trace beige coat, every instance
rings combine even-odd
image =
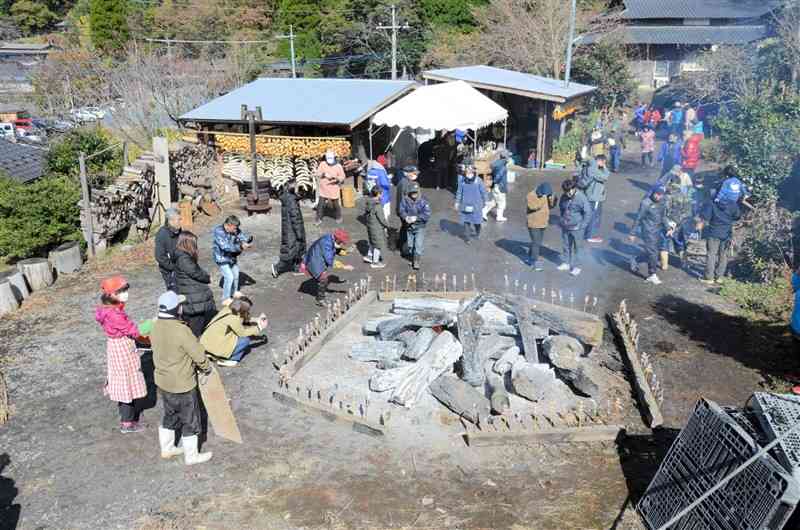
[[[172,393],[185,393],[196,387],[195,365],[202,371],[207,371],[210,367],[205,351],[188,326],[180,320],[159,318],[155,322],[151,331],[150,338],[155,368],[155,384],[162,390]]]
[[[229,358],[233,352],[236,346],[239,337],[247,337],[257,335],[261,332],[257,325],[245,325],[242,321],[241,317],[232,313],[229,307],[225,307],[214,317],[206,328],[201,337],[200,342],[207,352],[217,357],[225,358]]]
[[[547,196],[539,197],[534,189],[527,196],[527,222],[528,228],[547,228],[549,223],[550,209],[554,204],[551,205]]]
[[[340,186],[345,180],[346,176],[343,168],[341,164],[337,163],[333,165],[328,165],[326,161],[322,161],[319,165],[316,172],[317,176],[320,177],[319,191],[320,197],[331,199],[340,199]]]

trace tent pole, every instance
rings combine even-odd
[[[370,160],[373,160],[373,138],[372,125],[372,121],[370,121],[369,126],[369,154]]]
[[[504,149],[508,150],[507,139],[507,117],[504,121]]]

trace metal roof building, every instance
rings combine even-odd
[[[16,143],[0,138],[0,174],[4,174],[14,180],[24,183],[30,182],[39,178],[43,175],[45,166],[45,160],[46,150],[42,148],[22,143]]]
[[[672,26],[646,25],[631,25],[620,29],[608,35],[612,37],[620,36],[625,44],[657,45],[662,44],[687,45],[701,45],[744,44],[765,38],[768,34],[768,28],[764,25],[703,26],[676,25]],[[591,44],[604,36],[587,35],[581,40],[586,44]]]
[[[241,116],[241,106],[246,105],[251,110],[260,105],[262,112],[261,123],[274,124],[347,127],[353,129],[376,112],[414,89],[416,83],[412,81],[395,81],[354,79],[260,78],[209,102],[181,116],[181,122],[228,123],[246,123]]]
[[[723,19],[745,19],[758,18],[780,6],[780,2],[776,0],[660,0],[625,0],[625,10],[622,14],[622,18],[631,19],[704,19],[708,18]]]
[[[566,87],[563,81],[520,72],[483,65],[477,65],[425,71],[422,75],[425,80],[448,81],[462,80],[477,88],[514,94],[526,97],[559,103],[563,103],[571,99],[588,94],[594,91],[595,87],[572,82]]]

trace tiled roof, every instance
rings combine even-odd
[[[759,26],[626,26],[617,31],[625,44],[652,44],[708,45],[719,44],[743,44],[759,40],[767,36],[767,26]],[[581,39],[583,43],[592,43],[602,38],[595,35],[588,35]]]
[[[44,172],[46,150],[42,148],[36,147],[21,143],[14,143],[4,139],[0,138],[0,172],[15,180],[24,183],[38,179]]]
[[[698,18],[749,19],[761,17],[780,6],[780,0],[641,0],[625,0],[626,8],[622,16],[628,19],[675,19]]]

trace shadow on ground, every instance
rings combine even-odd
[[[778,378],[785,379],[795,379],[800,371],[800,360],[793,355],[791,339],[786,324],[782,322],[757,321],[719,311],[708,305],[691,302],[678,296],[669,294],[659,297],[652,307],[657,314],[676,327],[691,340],[699,344],[712,353],[729,357],[757,371],[768,381]]]
[[[19,521],[21,506],[13,503],[18,493],[18,489],[15,485],[14,479],[6,478],[1,475],[4,469],[10,464],[11,460],[7,453],[3,453],[0,457],[0,530],[12,530],[16,528]]]

